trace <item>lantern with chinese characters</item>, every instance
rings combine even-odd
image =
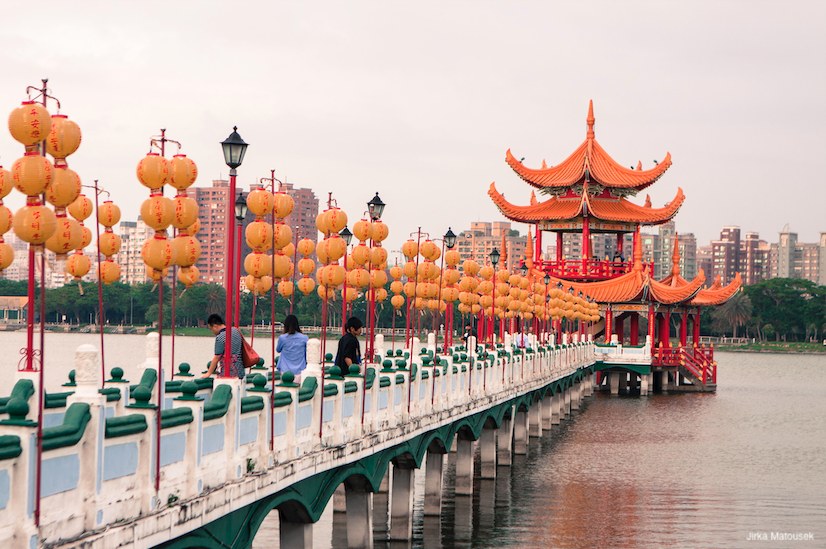
[[[55,253],[58,260],[64,260],[66,255],[79,247],[82,239],[82,231],[77,221],[71,218],[66,216],[64,211],[63,216],[58,216],[55,223],[56,227],[55,231],[45,242],[46,248]]]
[[[165,184],[169,182],[169,163],[165,158],[157,153],[149,153],[138,163],[136,171],[138,179],[143,185],[154,191],[161,189]]]
[[[42,105],[33,101],[25,101],[10,114],[8,122],[8,127],[13,138],[28,148],[38,144],[48,137],[51,129],[52,120],[47,109]]]
[[[285,298],[289,298],[293,293],[293,285],[291,281],[283,280],[278,284],[278,291],[281,296]]]
[[[109,260],[104,260],[101,265],[101,271],[100,275],[101,279],[107,286],[118,279],[120,275],[120,268],[116,262]]]
[[[313,279],[309,277],[315,269],[315,262],[307,257],[313,253],[316,244],[311,240],[307,239],[303,239],[298,242],[297,250],[303,257],[298,263],[298,271],[302,274],[302,278],[297,283],[298,289],[305,295],[309,295],[313,290],[315,286]]]
[[[51,129],[48,137],[46,141],[46,150],[55,160],[55,167],[66,166],[65,159],[77,150],[81,142],[81,133],[80,129],[76,123],[68,119],[66,115],[55,114],[51,118]]]
[[[30,197],[38,196],[44,192],[51,185],[54,175],[54,168],[52,164],[48,159],[36,152],[27,152],[24,156],[15,161],[12,167],[11,172],[12,180],[16,189],[20,192]]]
[[[178,272],[178,280],[184,284],[188,288],[195,284],[198,281],[200,274],[199,270],[194,266],[185,267],[181,268]]]
[[[56,219],[54,213],[48,208],[40,204],[39,200],[35,197],[33,200],[30,196],[26,206],[22,207],[14,214],[12,223],[14,231],[18,238],[33,245],[38,246],[42,244],[54,233],[56,225]]]
[[[173,256],[171,245],[164,234],[160,234],[156,233],[154,237],[145,241],[142,247],[141,255],[144,262],[149,267],[156,271],[166,270],[172,263]]]
[[[81,251],[77,251],[68,257],[65,268],[67,273],[74,277],[74,281],[78,281],[89,272],[90,266],[90,261],[88,257],[84,256]]]
[[[175,264],[184,268],[193,266],[199,260],[201,252],[201,247],[199,241],[193,236],[187,234],[183,234],[176,237],[172,240],[173,254],[175,260]]]
[[[62,167],[54,169],[54,176],[51,184],[46,191],[46,200],[55,207],[57,213],[70,205],[80,196],[81,188],[81,181],[78,175],[72,170],[66,167]]]

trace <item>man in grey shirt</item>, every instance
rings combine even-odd
[[[219,363],[221,364],[221,372],[224,377],[235,377],[243,379],[245,375],[242,359],[242,338],[240,332],[235,328],[231,328],[231,346],[230,348],[232,360],[228,372],[224,368],[224,360],[226,340],[226,327],[222,318],[216,314],[211,314],[207,321],[208,326],[216,337],[214,351],[214,355],[208,370],[202,377],[206,378],[212,375],[215,371]]]

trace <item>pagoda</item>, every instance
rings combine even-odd
[[[640,228],[665,223],[674,218],[686,197],[678,187],[676,196],[662,208],[653,208],[648,195],[642,207],[628,200],[656,182],[672,164],[670,153],[652,169],[644,170],[639,162],[635,169],[621,166],[595,140],[593,101],[588,108],[586,140],[560,164],[548,167],[544,161],[540,169],[528,168],[507,150],[506,161],[524,181],[550,198],[540,202],[532,189],[529,205],[513,205],[491,184],[488,194],[505,217],[512,221],[534,226],[536,249],[526,254],[528,266],[535,277],[549,276],[552,284],[585,294],[600,303],[603,320],[598,330],[603,334],[605,344],[640,346],[639,319],[642,314],[648,318],[648,343],[653,351],[652,367],[681,373],[698,385],[713,387],[715,379],[706,379],[704,364],[713,365],[713,350],[703,348],[699,341],[700,307],[720,305],[733,296],[742,285],[739,272],[730,284],[722,287],[719,278],[708,288],[703,288],[706,280],[702,269],[690,282],[680,276],[678,237],[674,236],[671,275],[661,280],[653,279],[653,265],[643,263]],[[591,234],[608,233],[616,235],[618,250],[622,250],[626,235],[631,235],[633,246],[632,256],[627,262],[617,258],[613,260],[592,257]],[[563,257],[563,235],[574,232],[582,238],[581,257]],[[548,261],[542,259],[542,231],[556,232],[556,259]],[[669,336],[672,318],[676,315],[679,319],[678,343],[674,346]],[[629,321],[629,339],[624,341],[625,321]]]

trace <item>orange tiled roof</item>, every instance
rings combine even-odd
[[[626,168],[617,163],[595,140],[593,128],[595,120],[593,114],[593,101],[589,105],[586,140],[563,162],[549,168],[544,166],[540,169],[532,169],[526,167],[514,157],[509,149],[506,154],[506,161],[519,176],[529,184],[537,188],[567,187],[584,180],[588,169],[590,179],[605,187],[642,189],[656,182],[672,164],[670,153],[667,153],[663,161],[650,170],[642,170],[639,163],[637,170]]]
[[[515,222],[530,223],[539,221],[572,219],[581,215],[583,210],[583,202],[587,202],[589,215],[607,221],[630,222],[652,225],[664,223],[670,220],[678,211],[685,199],[682,189],[678,189],[677,196],[664,208],[651,208],[634,204],[624,198],[610,199],[589,197],[584,190],[584,197],[561,198],[555,196],[543,202],[537,202],[533,193],[530,206],[517,206],[507,201],[495,188],[495,183],[491,183],[488,194],[505,217]]]
[[[663,304],[674,304],[687,301],[695,297],[700,290],[705,280],[704,272],[701,269],[697,277],[693,280],[682,285],[676,285],[666,284],[653,280],[649,280],[648,284],[652,299]]]
[[[742,279],[740,273],[736,273],[735,279],[728,285],[724,287],[720,287],[716,284],[710,289],[700,290],[688,305],[701,306],[721,305],[737,293],[742,284]]]

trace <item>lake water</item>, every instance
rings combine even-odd
[[[691,547],[706,548],[787,547],[826,547],[826,355],[780,355],[718,352],[718,390],[716,394],[655,395],[647,397],[613,397],[601,394],[585,400],[585,407],[540,439],[531,439],[528,456],[516,456],[512,468],[499,468],[496,481],[475,480],[474,497],[454,497],[453,458],[448,457],[442,518],[423,518],[423,471],[417,472],[413,547],[429,549],[470,548],[502,548]],[[75,349],[85,342],[99,347],[100,334],[47,334],[46,352],[47,390],[56,392],[67,379]],[[145,354],[145,335],[106,335],[107,376],[111,367],[121,366],[131,380]],[[314,548],[346,547],[345,514],[333,513],[331,503],[314,530]],[[212,355],[212,338],[176,337],[176,364],[186,360],[199,372]],[[0,333],[0,370],[9,380],[16,368],[26,333]],[[255,549],[278,548],[278,512],[268,515],[254,542]],[[814,541],[748,541],[750,532],[769,536],[773,533],[811,533]],[[409,547],[382,541],[381,496],[376,496],[376,547]],[[170,337],[164,337],[165,370],[169,370]],[[269,360],[269,340],[258,349]]]

